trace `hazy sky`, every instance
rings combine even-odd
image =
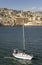
[[[0,0],[0,8],[7,8],[16,9],[17,11],[17,9],[30,10],[42,10],[42,0]]]

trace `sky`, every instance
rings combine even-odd
[[[0,8],[6,8],[18,10],[29,10],[36,11],[38,10],[42,11],[42,0],[0,0]]]

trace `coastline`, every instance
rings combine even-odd
[[[31,25],[23,25],[26,26],[42,26],[42,24],[33,24]]]
[[[26,27],[31,26],[29,27],[36,26],[42,26],[42,24],[27,24],[29,25],[24,25]],[[9,27],[20,26],[18,27],[23,26],[23,25],[16,25],[12,26],[8,25],[1,25],[0,27]]]

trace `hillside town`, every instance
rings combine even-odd
[[[0,26],[12,26],[19,25],[23,25],[23,21],[24,23],[24,25],[27,26],[42,26],[42,12],[38,11],[36,12],[28,11],[20,10],[16,10],[4,8],[0,8]]]

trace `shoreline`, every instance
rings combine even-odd
[[[23,25],[26,26],[42,26],[42,24],[33,24],[31,25]]]
[[[29,24],[31,25],[27,24],[29,25],[23,25],[26,27],[31,26],[29,27],[36,26],[42,26],[42,24]],[[16,25],[12,26],[8,25],[4,26],[6,25],[1,25],[0,27],[9,27],[20,26],[24,26],[22,25]]]

